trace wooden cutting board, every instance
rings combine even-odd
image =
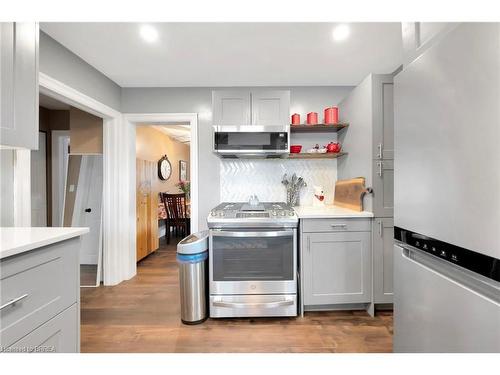
[[[355,178],[346,180],[338,180],[335,185],[334,205],[341,207],[346,208],[357,211],[363,211],[363,195],[370,191],[365,186],[365,179],[366,178],[362,177]]]

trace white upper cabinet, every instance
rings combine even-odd
[[[251,93],[247,90],[219,90],[212,92],[213,118],[213,125],[251,125]]]
[[[251,96],[252,102],[252,124],[257,125],[286,125],[290,123],[289,117],[290,115],[290,92],[286,90],[264,90],[262,91],[252,92]]]
[[[39,29],[37,23],[0,23],[0,137],[0,144],[3,146],[38,149],[38,87]]]
[[[393,76],[390,74],[373,74],[372,79],[373,111],[373,141],[374,159],[394,159],[394,127]]]
[[[244,90],[217,90],[212,92],[213,120],[213,125],[285,125],[289,124],[290,92],[286,90],[258,90],[254,91]]]

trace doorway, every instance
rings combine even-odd
[[[133,145],[130,149],[134,162],[138,159],[137,139],[143,132],[142,128],[148,127],[166,134],[171,137],[176,137],[179,142],[189,142],[189,160],[184,160],[180,159],[175,161],[184,161],[189,163],[174,165],[171,169],[172,174],[167,181],[171,179],[172,185],[167,191],[181,193],[180,186],[176,186],[175,180],[181,179],[181,171],[189,180],[189,228],[185,229],[185,234],[193,233],[198,230],[198,163],[197,114],[188,113],[184,114],[177,114],[128,114],[124,115],[125,124],[129,130],[131,137],[134,141]],[[130,168],[133,172],[134,178],[134,183],[131,187],[132,192],[131,197],[134,201],[133,204],[137,204],[137,196],[139,188],[137,184],[136,168],[131,163]],[[183,232],[170,227],[169,230],[173,231],[173,234],[177,234],[175,241],[177,241]],[[163,232],[161,220],[160,219],[159,232],[163,236]],[[136,209],[136,229],[135,234],[140,227],[137,227],[137,207]],[[157,165],[159,160],[155,160]],[[168,187],[165,183],[163,187]]]
[[[89,233],[82,237],[80,253],[80,286],[85,287],[94,287],[99,285],[101,280],[102,250],[102,209],[103,187],[103,119],[71,106],[49,96],[40,94],[39,101],[39,149],[31,151],[31,220],[33,226],[64,227],[89,227]]]
[[[137,262],[156,251],[165,244],[175,244],[191,232],[191,195],[190,156],[191,130],[189,124],[156,124],[152,125],[142,124],[136,127],[136,214],[137,218],[136,233]]]

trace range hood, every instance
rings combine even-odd
[[[221,158],[225,159],[248,158],[279,158],[286,157],[289,152],[289,145],[290,131],[289,126],[280,126],[268,125],[264,126],[258,125],[214,125],[213,148],[213,152]]]

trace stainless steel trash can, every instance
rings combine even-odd
[[[201,323],[207,319],[207,308],[208,300],[207,296],[208,276],[208,231],[202,231],[188,236],[179,242],[177,246],[177,260],[179,267],[181,310],[181,321],[185,324],[197,324]]]

